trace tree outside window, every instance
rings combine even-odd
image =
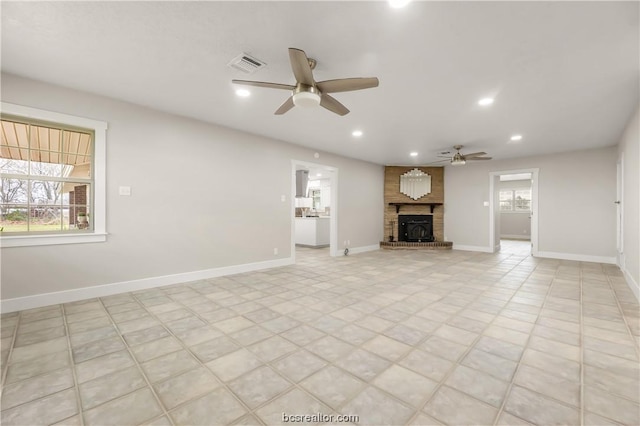
[[[509,190],[501,190],[499,194],[500,207],[500,211],[507,212],[531,212],[531,189],[511,189]]]
[[[91,211],[92,163],[93,137],[92,132],[79,129],[70,129],[42,123],[33,123],[2,116],[2,134],[0,145],[0,224],[3,234],[11,233],[70,232],[83,229],[91,229],[90,222],[87,218]]]

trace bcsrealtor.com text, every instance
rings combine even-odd
[[[311,414],[289,414],[282,412],[282,422],[285,423],[359,423],[359,415],[326,414],[320,412]]]

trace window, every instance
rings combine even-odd
[[[9,104],[2,103],[0,151],[0,228],[3,247],[105,241],[104,193],[104,152],[106,123]]]
[[[531,212],[531,189],[510,189],[508,190],[501,190],[499,194],[500,207],[500,211],[505,212]]]

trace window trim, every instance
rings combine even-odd
[[[531,204],[533,196],[533,192],[532,188],[505,187],[506,188],[500,188],[498,192],[498,197],[499,203],[501,202],[499,198],[501,192],[506,192],[508,191],[512,193],[512,198],[510,201],[510,210],[504,210],[499,207],[499,213],[514,214],[524,214],[531,215],[533,206]],[[529,190],[531,199],[530,200],[530,206],[529,210],[517,210],[515,205],[516,201],[515,192],[520,190]]]
[[[106,221],[106,137],[107,123],[102,121],[29,107],[5,102],[0,102],[1,113],[30,120],[37,120],[93,130],[94,134],[94,179],[93,215],[93,231],[79,234],[21,235],[0,235],[0,244],[1,248],[31,246],[103,242],[107,240]]]

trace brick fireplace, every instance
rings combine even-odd
[[[385,170],[384,191],[384,240],[380,246],[384,248],[451,248],[452,244],[444,241],[444,167],[396,166],[386,166]],[[429,175],[431,179],[431,191],[415,200],[401,192],[400,187],[401,176],[415,169]],[[424,229],[414,232],[413,238],[406,238],[398,233],[406,233],[407,219],[419,219],[429,222],[419,224]],[[429,238],[421,237],[431,230],[434,242],[422,241]],[[405,223],[405,231],[402,227],[403,222]],[[390,242],[391,238],[393,235],[393,242]]]

